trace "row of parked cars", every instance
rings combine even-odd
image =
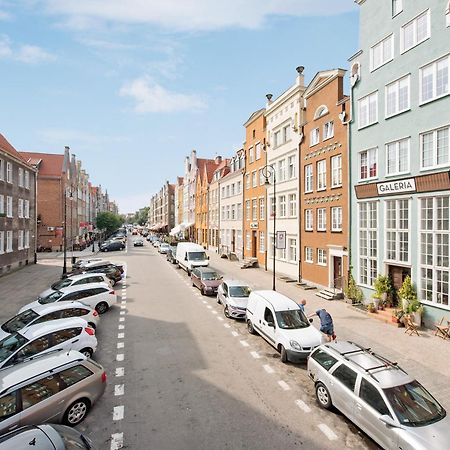
[[[115,232],[105,241],[101,244],[99,250],[102,252],[118,251],[122,250],[126,248],[127,235],[127,231],[124,227]]]
[[[442,406],[421,384],[395,363],[369,349],[349,341],[337,341],[326,343],[320,331],[312,325],[313,319],[308,319],[303,311],[296,302],[280,293],[274,291],[254,290],[244,281],[225,278],[209,266],[209,261],[203,248],[193,243],[179,243],[166,259],[187,271],[194,287],[199,288],[202,294],[216,296],[217,302],[223,306],[223,314],[230,319],[245,320],[248,332],[259,335],[280,352],[282,363],[306,361],[308,376],[313,381],[318,404],[325,409],[338,409],[384,449],[409,450],[440,450],[447,447],[450,440],[450,420]],[[159,243],[155,245],[160,249],[163,244]]]
[[[76,430],[60,424],[75,426],[84,419],[94,404],[104,393],[107,378],[105,369],[92,358],[97,348],[96,331],[100,325],[100,316],[118,301],[113,286],[121,279],[122,267],[100,259],[80,261],[74,265],[72,271],[53,283],[35,299],[20,309],[17,314],[0,325],[0,449],[19,449],[32,447],[42,449],[93,449],[90,439]]]

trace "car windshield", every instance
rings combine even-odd
[[[298,329],[305,328],[310,326],[310,324],[304,313],[300,310],[293,310],[279,311],[275,313],[279,327],[283,329]]]
[[[248,286],[230,286],[229,289],[229,293],[230,297],[249,297],[251,290]]]
[[[188,259],[192,261],[201,261],[206,260],[206,256],[205,252],[201,251],[197,252],[188,252]]]
[[[31,309],[29,309],[15,316],[1,326],[2,330],[8,333],[12,333],[21,329],[30,323],[39,316],[36,312]]]
[[[15,352],[29,341],[24,337],[18,333],[13,333],[0,341],[0,362],[4,361],[8,358]]]
[[[403,385],[384,389],[385,394],[391,405],[400,423],[405,426],[416,427],[425,426],[438,421],[445,417],[446,413],[443,408],[419,382],[414,381]]]
[[[208,280],[210,281],[215,280],[219,280],[220,278],[220,276],[215,272],[203,272],[201,275],[201,279],[204,280]]]
[[[46,297],[42,298],[41,298],[37,301],[41,304],[46,304],[58,301],[64,294],[63,292],[59,291],[54,291]]]
[[[73,281],[69,279],[65,279],[56,282],[51,285],[51,288],[54,290],[59,290],[66,287],[70,286],[72,282]]]

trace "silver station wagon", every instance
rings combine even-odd
[[[61,350],[33,357],[18,365],[0,370],[0,435],[26,425],[36,425],[46,423],[62,423],[72,426],[76,425],[83,420],[94,403],[103,395],[106,385],[106,374],[102,366],[76,351],[65,351]]]
[[[316,394],[320,406],[329,410],[333,405],[366,433],[384,449],[411,450],[442,450],[449,447],[450,437],[450,421],[444,409],[424,387],[396,364],[370,350],[348,341],[325,343],[313,351],[308,360],[308,372],[315,385]]]

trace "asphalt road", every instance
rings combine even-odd
[[[305,366],[281,363],[278,353],[260,337],[249,335],[243,322],[226,319],[215,298],[201,296],[185,272],[168,263],[165,258],[146,242],[144,248],[128,246],[127,251],[101,254],[105,258],[126,264],[127,278],[115,288],[119,296],[119,303],[102,316],[97,332],[99,344],[94,358],[104,366],[109,377],[105,394],[94,406],[87,418],[78,428],[89,435],[98,450],[123,448],[140,450],[205,449],[333,449],[376,449],[375,445],[337,412],[324,411],[317,406],[312,385],[306,374]],[[1,282],[2,293],[9,299],[0,313],[2,319],[7,320],[24,304],[30,301],[60,275],[60,268],[56,266],[33,266],[3,278]]]

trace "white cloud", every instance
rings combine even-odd
[[[32,45],[14,45],[8,36],[4,35],[0,37],[0,58],[13,60],[29,64],[35,64],[47,61],[52,61],[56,59],[55,55],[49,53],[40,47]]]
[[[120,90],[120,95],[126,97],[131,97],[135,102],[135,111],[139,113],[156,112],[165,112],[196,111],[205,109],[207,106],[203,99],[193,95],[186,94],[170,91],[158,84],[148,77],[141,77],[124,84]]]
[[[94,0],[41,0],[45,5],[48,12],[65,17],[68,25],[80,29],[86,24],[91,24],[96,21],[112,23],[139,24],[154,24],[172,30],[213,30],[233,27],[242,28],[253,28],[260,27],[270,16],[285,15],[293,16],[334,15],[355,9],[354,0],[203,0]]]

